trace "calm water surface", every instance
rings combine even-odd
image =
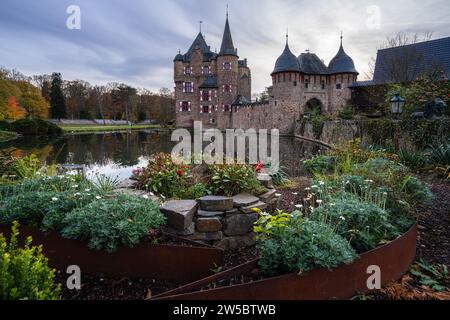
[[[88,175],[95,172],[125,179],[131,176],[133,170],[138,167],[145,167],[148,158],[155,153],[164,152],[170,153],[176,143],[171,141],[170,133],[159,133],[149,130],[128,132],[106,133],[71,134],[55,138],[33,137],[26,137],[0,144],[0,150],[7,150],[18,156],[34,153],[42,160],[49,164],[67,164],[75,165],[86,164],[88,169]],[[322,151],[321,146],[308,142],[292,138],[280,137],[280,155],[281,163],[293,177],[302,174],[302,162],[304,158]]]

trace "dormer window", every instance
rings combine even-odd
[[[232,66],[233,65],[229,62],[224,62],[223,65],[223,69],[226,70],[231,70]]]
[[[192,68],[193,67],[188,66],[190,67],[184,67],[184,74],[187,75],[191,75],[193,71]]]

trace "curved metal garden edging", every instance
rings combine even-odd
[[[20,234],[19,239],[21,243],[30,235],[33,239],[33,245],[43,245],[43,252],[48,259],[51,267],[64,270],[71,265],[78,265],[83,273],[115,277],[150,278],[172,281],[183,284],[198,280],[214,273],[210,270],[216,266],[223,265],[223,249],[197,244],[197,246],[165,245],[152,244],[148,241],[139,244],[133,248],[121,247],[114,253],[109,253],[105,251],[97,251],[89,249],[87,242],[67,239],[56,233],[45,233],[37,229],[24,226],[19,226]],[[0,225],[0,233],[9,238],[11,230],[11,225]]]
[[[363,254],[351,264],[341,266],[333,270],[323,269],[316,269],[305,275],[290,274],[243,284],[209,290],[200,291],[204,286],[239,275],[250,272],[258,267],[258,259],[237,267],[154,297],[154,300],[310,300],[347,299],[357,294],[362,294],[370,291],[367,284],[371,273],[367,273],[370,266],[379,266],[381,273],[381,284],[386,285],[401,278],[409,269],[416,256],[417,228],[417,223],[407,232],[397,239],[385,245]]]

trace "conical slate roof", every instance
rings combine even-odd
[[[355,67],[354,63],[351,57],[346,54],[345,52],[341,40],[341,45],[339,50],[336,56],[331,60],[329,65],[328,68],[329,74],[348,73],[354,73],[359,74]]]
[[[290,50],[288,43],[287,42],[285,48],[283,52],[277,60],[275,64],[275,67],[272,73],[272,74],[282,72],[299,72],[301,71],[299,61],[297,58]]]
[[[233,42],[229,24],[228,17],[227,16],[223,37],[221,47],[219,54],[220,55],[236,55],[236,51]]]
[[[314,74],[312,75],[318,74],[316,75],[328,74],[328,70],[326,66],[323,61],[319,59],[319,57],[315,54],[311,53],[307,52],[309,53],[302,53],[298,58],[298,59],[300,66],[301,71],[305,73],[306,74]]]

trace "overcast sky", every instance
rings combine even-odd
[[[381,1],[293,0],[105,0],[0,0],[0,66],[17,69],[27,75],[61,72],[65,80],[82,79],[94,84],[105,84],[109,82],[123,82],[134,86],[157,90],[161,87],[173,88],[173,59],[179,49],[185,53],[199,31],[199,20],[203,20],[203,32],[211,49],[220,48],[225,19],[226,2],[229,4],[230,24],[234,42],[239,51],[240,58],[248,58],[253,74],[253,92],[260,92],[271,83],[270,77],[275,61],[284,48],[286,28],[289,29],[290,47],[296,56],[308,49],[318,55],[327,64],[338,51],[340,31],[344,33],[344,49],[353,58],[363,80],[370,58],[376,56],[376,50],[387,36],[402,32],[416,33],[433,32],[433,39],[450,36],[450,4],[448,0],[385,0]],[[71,5],[78,5],[81,10],[81,30],[70,30],[66,27],[67,9]]]

